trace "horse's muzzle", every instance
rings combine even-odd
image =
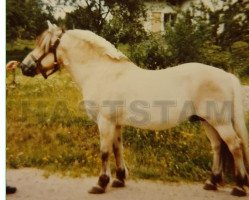
[[[20,67],[22,70],[23,75],[28,76],[34,77],[37,73],[36,72],[36,67],[34,66],[29,66],[23,63],[22,64],[21,62]]]

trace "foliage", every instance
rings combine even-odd
[[[160,69],[188,62],[199,62],[214,66],[236,74],[243,77],[248,75],[249,70],[248,61],[249,57],[248,50],[248,29],[248,10],[244,8],[247,3],[245,1],[232,3],[229,0],[224,2],[224,7],[219,8],[217,5],[218,1],[212,1],[215,9],[214,11],[204,4],[197,4],[195,5],[185,12],[179,13],[177,20],[173,26],[171,24],[167,24],[164,35],[165,41],[161,41],[160,37],[155,38],[154,36],[150,35],[147,40],[137,44],[133,44],[130,49],[131,53],[131,59],[140,66],[150,69]]]
[[[184,4],[182,3],[189,1],[187,0],[145,0],[145,2],[163,2],[168,3],[174,5],[179,5]]]
[[[203,49],[203,45],[208,41],[209,37],[209,28],[202,23],[196,23],[191,15],[190,11],[181,14],[177,21],[173,27],[169,23],[166,29],[165,36],[166,43],[168,46],[168,51],[172,54],[172,58],[175,64],[179,64],[189,62],[202,62],[202,57],[201,50]]]
[[[116,11],[114,16],[113,17],[106,25],[103,30],[103,37],[104,37],[109,41],[114,44],[118,44],[120,43],[127,44],[138,43],[143,41],[147,39],[147,34],[144,29],[144,28],[140,19],[139,20],[132,15],[128,17],[123,16],[119,14],[121,12],[117,11]]]
[[[163,36],[151,34],[146,41],[144,41],[138,44],[133,44],[130,49],[131,55],[131,59],[140,66],[144,67],[148,69],[163,69],[168,67],[177,65],[182,63],[191,62],[203,62],[202,52],[204,45],[209,39],[209,28],[202,23],[196,23],[192,19],[190,12],[186,12],[181,14],[174,26],[168,24],[164,35]]]
[[[23,59],[34,47],[34,41],[32,40],[24,40],[18,39],[16,40],[6,44],[6,60],[7,62],[11,60],[17,60],[19,61]]]
[[[103,36],[113,43],[125,43],[123,44],[137,43],[142,41],[146,39],[146,33],[143,26],[143,21],[145,20],[146,16],[146,12],[143,0],[135,1],[134,0],[126,1],[122,0],[119,4],[118,1],[116,4],[110,12],[112,16],[112,18],[108,21],[107,25],[104,30],[104,34]]]
[[[232,60],[231,67],[233,72],[236,72],[241,75],[248,76],[249,74],[249,43],[248,43],[244,41],[236,41],[238,42],[234,42],[231,47]]]
[[[212,10],[202,4],[199,6],[194,7],[203,14],[201,16],[208,16],[209,20],[207,21],[208,25],[212,28],[212,37],[216,45],[221,46],[223,50],[225,49],[229,49],[233,43],[240,40],[244,40],[249,34],[249,10],[248,8],[249,2],[244,0],[240,0],[235,2],[231,0],[225,0],[222,7],[217,6],[219,3],[219,1],[212,1],[213,7],[216,9]]]
[[[201,49],[202,61],[204,63],[213,66],[223,69],[227,71],[230,71],[230,66],[231,54],[227,51],[221,50],[223,49],[219,46],[212,44],[214,43],[208,42],[203,46],[203,49]]]
[[[65,1],[64,3],[70,2],[75,7],[75,10],[66,14],[65,23],[67,28],[73,28],[88,29],[98,34],[103,36],[110,41],[115,44],[120,43],[127,43],[132,42],[141,41],[145,33],[142,25],[142,21],[145,17],[145,10],[144,5],[142,0],[137,1],[133,0],[126,1],[122,0],[105,0],[93,1],[85,0],[82,5],[82,1]],[[136,27],[136,29],[133,28]]]
[[[12,41],[16,39],[16,38],[29,39],[33,39],[43,31],[44,31],[47,26],[46,25],[46,20],[49,20],[54,21],[54,17],[49,13],[44,12],[43,9],[43,4],[41,0],[33,0],[35,1],[28,0],[24,1],[20,0],[7,0],[6,3],[6,19],[7,17],[6,24],[6,33],[7,41]]]
[[[102,32],[103,27],[106,22],[106,18],[109,12],[110,11],[104,11],[105,6],[104,5],[103,6],[101,0],[99,5],[97,1],[89,1],[85,0],[86,4],[85,6],[77,5],[75,10],[66,14],[65,23],[65,24],[68,29],[72,29],[76,28],[81,29],[86,29],[90,30],[99,34]]]
[[[171,56],[167,50],[165,42],[161,36],[150,34],[152,35],[149,35],[147,40],[140,43],[135,44],[131,45],[129,49],[130,55],[131,60],[139,66],[148,69],[153,70],[166,68],[172,64],[172,61]]]
[[[223,2],[223,6],[218,6],[219,1],[211,1],[213,10],[203,4],[198,4],[193,7],[197,12],[194,17],[199,19],[198,23],[203,23],[211,29],[211,35],[210,46],[206,46],[206,50],[204,57],[205,57],[204,62],[210,63],[210,62],[215,64],[219,59],[222,64],[217,66],[229,71],[243,76],[248,75],[248,60],[249,24],[249,2],[244,0],[237,1],[227,0]],[[207,57],[208,53],[206,52],[214,51],[216,53],[211,55],[213,57]],[[243,44],[242,46],[239,44]]]

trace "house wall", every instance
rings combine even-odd
[[[148,11],[147,12],[147,18],[145,22],[144,23],[145,30],[149,32],[160,32],[165,30],[164,23],[165,25],[164,18],[164,14],[167,13],[176,13],[176,12],[173,7],[170,6],[165,3],[161,3],[155,2],[153,3],[147,3],[145,4]]]
[[[222,1],[218,1],[217,5],[214,7],[210,0],[187,0],[182,4],[177,6],[173,6],[164,2],[161,2],[145,3],[147,10],[147,19],[144,23],[145,30],[149,32],[163,32],[165,29],[164,14],[171,13],[175,13],[175,14],[180,10],[187,10],[191,5],[192,4],[196,4],[202,2],[207,5],[213,10],[219,8],[223,5]],[[237,0],[232,0],[235,1]]]

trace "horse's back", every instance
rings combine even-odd
[[[151,96],[156,96],[160,97],[162,93],[168,93],[172,97],[180,95],[186,92],[187,94],[196,93],[198,89],[202,91],[206,89],[211,92],[214,92],[218,90],[226,90],[231,84],[231,75],[223,70],[214,67],[199,63],[188,63],[177,66],[161,70],[154,70],[156,71],[140,69],[132,71],[126,74],[124,78],[121,82],[125,87],[129,88],[129,93],[134,90],[138,96],[141,93],[147,94],[147,93]]]

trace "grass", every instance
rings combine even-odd
[[[98,175],[100,166],[99,137],[96,124],[89,120],[84,110],[79,106],[82,99],[81,93],[66,71],[63,70],[47,80],[45,80],[40,76],[33,78],[28,78],[21,75],[19,70],[16,75],[17,85],[13,88],[7,84],[7,166],[11,168],[32,167],[47,169],[51,172],[59,172],[69,174],[73,176],[79,176],[84,173],[91,175]],[[210,146],[199,124],[192,125],[187,122],[180,126],[170,130],[156,132],[137,129],[130,127],[125,127],[123,130],[124,137],[125,157],[130,174],[134,178],[158,179],[163,180],[203,180],[207,175],[210,168],[211,162]],[[7,83],[10,83],[12,78],[11,74],[7,74]],[[114,162],[112,157],[111,165],[114,170]]]
[[[33,40],[28,40],[18,39],[10,43],[7,43],[6,46],[7,51],[22,50],[26,48],[30,49],[34,48],[35,44],[35,41]]]
[[[6,53],[7,61],[13,60],[17,60],[20,61],[29,53],[31,49],[33,49],[35,45],[35,41],[31,40],[25,40],[17,39],[17,40],[11,43],[7,43],[6,46]]]
[[[86,119],[85,113],[78,109],[82,96],[68,74],[64,72],[59,72],[55,77],[45,81],[42,77],[32,79],[17,75],[17,82],[19,83],[15,88],[7,87],[7,165],[14,168],[23,167],[30,167],[32,166],[44,168],[59,169],[63,171],[68,164],[73,165],[68,168],[73,168],[78,165],[86,164],[87,168],[91,169],[94,163],[87,154],[84,149],[90,149],[92,144],[98,147],[97,131],[96,126],[91,122]],[[94,138],[95,135],[96,140],[87,141],[88,137]],[[97,155],[98,148],[95,150]]]

